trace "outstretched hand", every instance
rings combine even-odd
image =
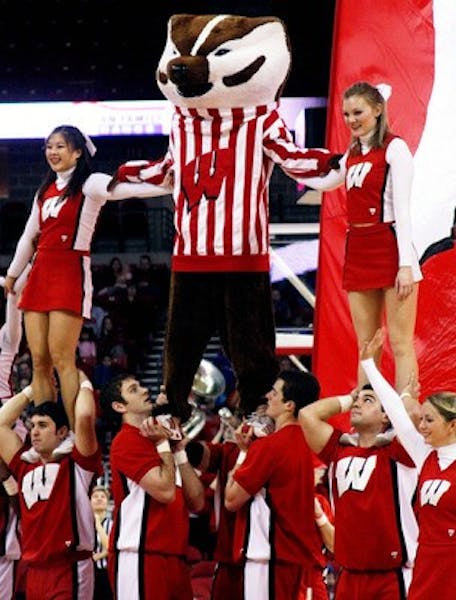
[[[364,342],[363,343],[360,353],[360,360],[366,360],[370,358],[374,358],[379,351],[382,347],[385,339],[385,335],[383,329],[379,328],[375,333],[372,339]]]
[[[17,277],[13,277],[6,275],[4,281],[4,294],[5,298],[6,298],[8,294],[16,295],[16,291],[14,289]]]
[[[236,430],[235,435],[235,439],[238,446],[241,451],[246,451],[252,443],[253,439],[253,427],[249,426],[244,421]]]
[[[120,165],[107,186],[107,190],[110,191],[120,182],[140,183],[143,181],[140,174],[142,169],[148,166],[149,162],[145,160],[132,160]]]
[[[328,165],[330,169],[339,170],[340,166],[340,161],[343,156],[343,154],[334,154],[329,158],[328,163]]]
[[[419,398],[421,386],[415,373],[411,373],[410,377],[407,384],[401,392],[401,395],[410,395],[411,398],[415,399]]]
[[[109,182],[107,186],[107,190],[108,192],[112,191],[119,182],[118,176],[117,173],[116,173]]]
[[[141,434],[142,435],[150,440],[155,443],[165,440],[169,440],[170,436],[169,432],[159,423],[156,420],[153,416],[152,416],[145,419],[142,423],[139,429]]]

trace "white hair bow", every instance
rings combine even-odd
[[[86,147],[91,157],[92,157],[96,154],[97,149],[91,138],[85,133],[82,130],[81,132],[84,138]]]
[[[375,86],[384,100],[386,102],[390,97],[392,93],[392,86],[388,84],[384,83],[381,83]]]

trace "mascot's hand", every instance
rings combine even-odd
[[[142,169],[151,164],[147,161],[143,160],[139,160],[137,161],[130,161],[120,166],[109,183],[107,187],[108,191],[110,191],[114,188],[116,184],[122,182],[141,183],[143,180],[140,175]]]
[[[332,154],[328,160],[327,163],[328,170],[324,173],[326,174],[330,170],[335,169],[333,170],[338,170],[340,167],[340,161],[343,156],[343,154]]]

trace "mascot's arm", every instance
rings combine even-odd
[[[167,187],[171,184],[172,178],[171,172],[173,167],[173,159],[169,150],[163,158],[156,161],[148,161],[144,160],[130,161],[120,165],[117,170],[108,186],[108,190],[112,190],[116,185],[123,182],[138,183],[145,182],[156,185],[163,185]]]
[[[102,173],[95,173],[90,175],[83,186],[83,193],[88,197],[103,204],[107,201],[115,201],[133,197],[140,198],[146,198],[158,196],[163,196],[172,193],[172,188],[165,183],[162,185],[155,185],[144,182],[138,183],[132,183],[128,182],[122,183],[117,183],[107,191],[112,179],[109,175]]]
[[[284,122],[277,114],[276,117],[268,127],[264,133],[263,142],[264,151],[271,160],[283,169],[286,174],[295,179],[306,177],[314,177],[327,174],[331,170],[335,155],[324,149],[307,149],[297,146],[294,142],[291,134]]]
[[[339,158],[337,167],[332,169],[326,174],[322,176],[312,177],[295,177],[289,175],[301,183],[312,189],[322,191],[329,191],[338,188],[345,182],[346,170],[346,159],[347,155],[346,154]],[[283,169],[285,173],[289,174],[287,169]],[[342,155],[332,155],[337,158],[336,159]]]

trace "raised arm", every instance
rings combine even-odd
[[[299,422],[307,442],[312,450],[317,454],[321,452],[328,442],[334,430],[333,426],[328,423],[328,419],[336,415],[349,410],[354,401],[354,397],[351,393],[347,395],[330,397],[316,401],[300,409],[299,414]]]
[[[339,160],[339,169],[332,169],[325,175],[317,177],[300,177],[296,179],[301,183],[304,184],[308,187],[320,191],[329,191],[337,188],[344,184],[346,173],[346,163],[347,153]]]
[[[154,442],[161,461],[160,465],[151,468],[141,479],[139,485],[150,495],[156,500],[163,503],[170,503],[175,500],[176,490],[176,481],[175,462],[168,439],[169,435],[163,426],[156,422],[154,417],[149,417],[141,424],[141,434]]]
[[[145,182],[137,182],[133,183],[129,182],[117,183],[109,192],[107,188],[113,177],[103,173],[93,173],[85,182],[83,188],[83,193],[88,196],[103,203],[106,201],[116,201],[134,197],[141,198],[164,196],[172,193],[172,188],[167,179],[161,184],[156,184]]]
[[[173,448],[174,459],[176,467],[179,471],[182,481],[182,489],[185,501],[188,508],[191,512],[201,512],[205,506],[205,492],[203,484],[188,459],[185,447],[189,439],[185,438]]]
[[[361,351],[361,365],[381,403],[400,441],[418,468],[420,469],[429,451],[429,447],[427,447],[422,436],[417,430],[404,405],[399,395],[383,376],[378,369],[373,358],[378,347],[382,346],[384,339],[384,333],[382,329],[378,329],[371,341],[365,343]]]
[[[23,443],[20,437],[12,428],[19,417],[31,401],[31,386],[27,386],[26,388],[8,400],[0,409],[0,457],[8,464],[14,456],[18,450],[22,447]]]
[[[75,445],[79,452],[84,456],[92,456],[98,450],[98,444],[96,432],[96,409],[93,391],[93,386],[85,374],[80,369],[79,374],[79,381],[80,385],[74,406],[74,421]],[[71,423],[70,415],[68,417]]]
[[[253,427],[246,428],[242,423],[237,429],[235,435],[237,444],[240,450],[235,464],[229,473],[225,488],[225,500],[224,498],[225,507],[230,511],[237,511],[251,498],[251,494],[235,480],[233,476],[238,468],[241,467],[247,456],[248,450],[252,443],[253,437]]]

